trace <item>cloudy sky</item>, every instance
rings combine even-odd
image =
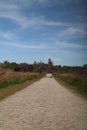
[[[51,58],[54,63],[54,64],[61,65],[82,65],[87,63],[87,8],[87,0],[0,0],[0,62],[2,62],[6,60],[10,62],[19,62],[17,63],[23,62],[32,63],[35,61],[42,61],[46,63],[48,60],[48,58]]]

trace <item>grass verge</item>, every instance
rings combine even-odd
[[[38,75],[40,76],[32,76],[28,78],[26,78],[20,77],[22,78],[18,77],[20,78],[15,78],[8,80],[7,80],[0,82],[0,100],[7,97],[8,96],[13,94],[20,90],[22,90],[22,89],[27,87],[29,85],[35,82],[36,81],[40,80],[42,77],[42,75]]]
[[[59,83],[68,88],[74,92],[75,92],[83,96],[87,97],[87,82],[84,78],[80,78],[80,76],[75,76],[69,75],[71,76],[67,75],[69,76],[65,76],[62,74],[53,74],[55,78]]]

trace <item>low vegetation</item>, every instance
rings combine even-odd
[[[65,85],[63,86],[66,86],[70,88],[83,95],[87,96],[87,76],[81,73],[66,73],[58,74],[60,73],[55,73],[54,76],[56,79],[57,80],[61,83]]]
[[[9,70],[1,69],[0,72],[0,99],[2,99],[16,92],[17,91],[18,91],[26,87],[37,80],[39,80],[40,79],[42,75],[38,73],[23,72],[15,72],[11,70]]]
[[[0,99],[7,96],[8,95],[13,93],[25,87],[29,84],[42,77],[43,75],[43,73],[53,73],[57,80],[60,82],[64,83],[64,87],[66,85],[73,89],[73,90],[77,91],[82,94],[85,95],[87,95],[87,64],[86,64],[82,66],[68,66],[54,65],[51,59],[48,59],[48,63],[38,62],[35,61],[33,64],[25,63],[20,63],[5,61],[2,63],[0,63]]]

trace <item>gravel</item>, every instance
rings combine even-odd
[[[71,92],[56,82],[56,81],[52,76],[51,74],[46,74],[48,75],[40,80],[41,81],[35,82],[35,83],[7,98],[1,101],[0,102],[0,130],[87,130],[87,102],[86,100]]]

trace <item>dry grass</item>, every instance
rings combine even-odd
[[[7,80],[17,77],[30,78],[28,77],[35,76],[39,76],[40,74],[39,73],[27,72],[15,72],[9,69],[4,70],[6,69],[0,69],[0,81]]]
[[[20,90],[26,87],[32,83],[40,79],[41,78],[41,74],[37,73],[25,72],[16,72],[9,70],[5,70],[1,69],[0,72],[0,99],[2,99]]]
[[[77,77],[86,81],[87,81],[87,74],[85,73],[65,73],[61,74],[61,76],[69,78],[77,78]]]
[[[84,74],[80,73],[66,73],[60,74],[56,73],[55,75],[54,73],[54,77],[61,83],[65,86],[66,86],[72,90],[72,91],[77,92],[82,95],[86,96],[87,98],[87,75],[83,73]]]

